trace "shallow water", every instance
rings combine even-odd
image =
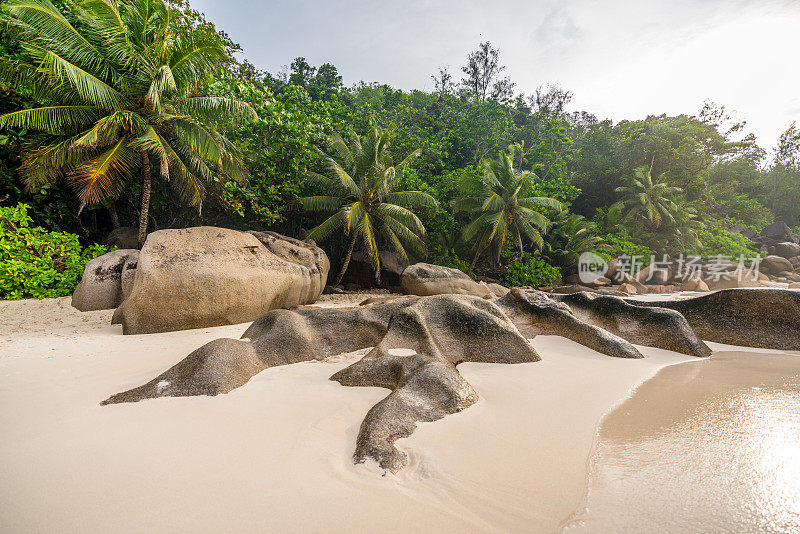
[[[725,351],[716,353],[709,359],[666,367],[603,420],[594,455],[585,510],[566,525],[565,532],[800,532],[800,354]]]

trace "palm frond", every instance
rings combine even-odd
[[[314,240],[320,242],[325,240],[335,231],[345,225],[346,221],[345,211],[340,210],[335,213],[318,226],[309,231],[306,235],[306,237]]]
[[[169,101],[168,105],[175,110],[178,114],[189,115],[202,122],[219,126],[233,126],[245,124],[258,119],[258,115],[249,104],[228,98],[218,97],[193,97],[177,100]]]
[[[417,233],[397,219],[392,217],[380,217],[380,220],[387,229],[391,230],[392,235],[396,236],[401,241],[421,255],[424,255],[425,251],[425,247],[424,243]]]
[[[307,196],[299,199],[304,209],[308,211],[334,211],[339,209],[342,205],[342,198],[331,196]]]
[[[388,193],[383,200],[387,203],[395,204],[415,209],[424,208],[431,208],[436,207],[437,201],[430,195],[426,193],[418,191],[396,191]]]
[[[137,153],[127,147],[125,139],[121,139],[117,144],[97,157],[82,164],[70,172],[67,177],[76,190],[80,201],[80,211],[87,205],[99,202],[108,198],[114,198],[122,189],[126,180],[132,176],[138,169],[141,163]]]
[[[66,83],[73,87],[83,100],[99,108],[107,110],[120,110],[124,108],[125,102],[122,95],[106,83],[92,74],[71,63],[48,49],[41,55],[40,70],[62,83]]]
[[[14,18],[32,30],[36,37],[31,43],[57,52],[69,60],[104,77],[109,71],[102,54],[57,10],[49,0],[9,0],[4,6]]]
[[[162,65],[157,71],[148,90],[145,100],[151,110],[158,112],[162,112],[162,100],[164,95],[177,91],[175,80],[171,68],[167,65]]]
[[[382,203],[377,206],[375,212],[380,215],[383,220],[388,219],[394,219],[406,226],[418,234],[423,235],[426,233],[423,225],[419,218],[411,211],[403,207],[389,203]]]
[[[121,133],[126,134],[139,135],[145,132],[149,126],[137,113],[126,111],[117,111],[110,115],[106,116],[101,119],[90,129],[74,140],[71,147],[87,149],[107,146],[117,141]]]
[[[549,208],[557,211],[561,211],[565,209],[563,204],[559,201],[555,199],[546,197],[529,197],[527,198],[519,199],[518,204],[523,207],[531,209],[542,208]]]
[[[0,128],[22,128],[54,134],[63,134],[88,125],[100,118],[102,112],[93,106],[49,106],[44,107],[20,110],[0,116]]]

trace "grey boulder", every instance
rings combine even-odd
[[[81,281],[76,288],[72,296],[71,305],[81,311],[91,311],[117,308],[123,300],[122,277],[125,265],[131,263],[135,266],[140,251],[133,249],[119,249],[90,260],[85,266]]]
[[[426,263],[417,263],[406,268],[401,275],[401,289],[406,294],[421,296],[429,296],[445,294],[456,294],[477,296],[483,298],[494,298],[494,293],[484,284],[478,283],[460,270]]]

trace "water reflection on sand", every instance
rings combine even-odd
[[[665,367],[603,421],[593,461],[586,509],[566,525],[566,532],[800,532],[800,354],[728,351],[715,353],[710,359]]]

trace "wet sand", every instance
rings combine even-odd
[[[567,525],[566,532],[657,532],[661,533],[712,532],[762,532],[779,533],[800,532],[800,355],[751,349],[739,350],[713,345],[718,351],[710,359],[680,364],[664,368],[603,420],[593,456],[587,506]]]

